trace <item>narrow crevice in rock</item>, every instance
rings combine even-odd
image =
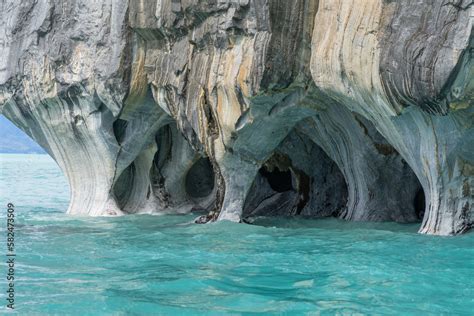
[[[121,119],[117,119],[113,124],[113,132],[118,144],[121,144],[123,141],[124,140],[128,122],[125,120]]]

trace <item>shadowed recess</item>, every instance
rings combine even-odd
[[[208,158],[201,158],[191,167],[186,176],[185,185],[187,194],[193,198],[200,198],[208,196],[213,191],[214,185],[214,175],[213,171],[212,166]]]
[[[306,136],[293,129],[265,162],[260,169],[255,178],[246,199],[243,215],[244,219],[257,216],[298,216],[318,218],[338,215],[345,206],[347,201],[347,186],[343,176],[336,164],[324,153],[322,149]]]

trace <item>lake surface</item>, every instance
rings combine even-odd
[[[335,314],[395,314],[412,315],[431,314],[472,315],[474,310],[474,233],[456,237],[438,237],[417,235],[418,225],[404,225],[389,223],[350,223],[334,219],[316,220],[286,219],[260,219],[260,226],[224,222],[204,225],[188,224],[197,216],[154,216],[144,215],[109,218],[84,218],[65,215],[69,197],[68,185],[54,161],[46,155],[12,155],[2,154],[0,160],[1,239],[6,239],[6,205],[9,201],[15,205],[16,225],[15,231],[16,255],[15,303],[17,314],[100,315],[132,315],[155,314],[177,315],[272,314],[300,315]],[[5,312],[6,264],[2,268],[0,313]],[[7,248],[3,240],[0,247]]]

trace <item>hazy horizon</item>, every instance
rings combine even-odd
[[[46,154],[46,152],[33,140],[10,121],[3,115],[0,114],[0,153],[37,154]]]

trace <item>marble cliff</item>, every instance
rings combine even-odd
[[[67,176],[71,190],[70,214],[105,215],[203,212],[196,222],[223,220],[248,222],[258,215],[275,215],[315,217],[336,216],[345,220],[419,222],[421,234],[453,235],[468,231],[474,224],[474,127],[473,34],[474,6],[470,0],[397,0],[102,0],[53,0],[25,1],[3,0],[0,4],[0,111],[41,145],[54,158]]]

